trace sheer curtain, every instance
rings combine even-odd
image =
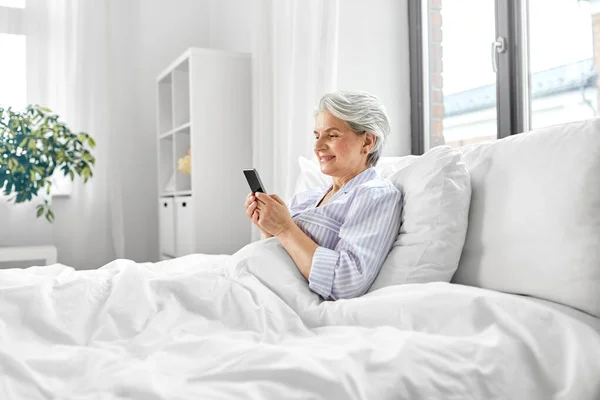
[[[314,110],[318,100],[326,92],[335,90],[337,78],[338,20],[339,0],[255,0],[254,4],[253,33],[253,105],[254,120],[253,161],[269,192],[276,193],[286,200],[291,197],[299,171],[297,159],[300,155],[311,157],[313,153]],[[260,237],[256,228],[253,232],[253,239]]]
[[[125,245],[120,184],[118,172],[118,152],[113,149],[117,142],[110,128],[108,81],[109,69],[107,41],[108,35],[106,0],[83,1],[77,0],[28,0],[25,15],[25,29],[27,44],[27,54],[28,102],[43,104],[59,115],[72,130],[88,132],[95,140],[97,145],[93,152],[96,158],[95,174],[85,185],[77,177],[71,188],[71,196],[64,198],[52,198],[56,218],[50,229],[46,220],[32,220],[33,207],[14,208],[12,218],[35,229],[51,230],[50,237],[37,238],[37,242],[44,240],[57,246],[59,262],[81,269],[96,268],[118,257],[123,257]]]

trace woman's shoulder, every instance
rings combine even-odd
[[[390,181],[387,179],[382,177],[377,173],[372,176],[372,178],[362,183],[356,187],[357,195],[361,194],[373,196],[385,196],[383,197],[395,196],[400,197],[401,193],[399,189]]]
[[[370,209],[370,213],[390,212],[402,208],[403,200],[401,191],[388,180],[379,176],[375,176],[367,181],[363,182],[355,187],[351,200],[353,204],[352,209],[357,208],[362,209],[366,207]]]

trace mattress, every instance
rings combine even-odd
[[[594,316],[579,310],[563,305],[553,302],[541,299],[525,296],[522,297],[529,301],[539,304],[544,307],[549,307],[564,315],[568,317],[572,320],[576,321],[589,327],[594,330],[600,334],[600,319]]]

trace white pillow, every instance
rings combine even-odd
[[[440,146],[429,151],[422,156],[382,157],[376,167],[381,176],[390,180],[404,195],[403,222],[397,239],[370,291],[387,286],[406,283],[441,281],[449,282],[457,267],[466,233],[470,195],[470,180],[460,152],[448,146]],[[331,184],[331,178],[321,173],[318,164],[300,156],[299,161],[301,172],[296,188],[296,193],[315,187]]]
[[[410,163],[398,163],[395,171],[389,171],[386,177],[404,193],[404,203],[400,233],[369,292],[388,286],[409,283],[421,283],[437,281],[450,281],[458,265],[466,234],[471,193],[470,177],[462,158],[461,152],[449,146],[439,146],[430,150],[420,157],[413,156]]]
[[[498,141],[464,148],[464,159],[471,175],[473,190],[468,232],[461,261],[453,282],[506,292],[527,295],[549,300],[579,309],[600,317],[600,118],[560,125],[512,136]]]
[[[296,183],[295,190],[295,194],[299,193],[318,187],[331,185],[332,181],[330,177],[322,173],[316,160],[312,161],[302,156],[301,155],[298,159],[300,170],[300,174]]]

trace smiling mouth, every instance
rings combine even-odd
[[[336,157],[334,156],[327,156],[323,157],[320,157],[319,159],[321,163],[325,163],[334,159]]]

